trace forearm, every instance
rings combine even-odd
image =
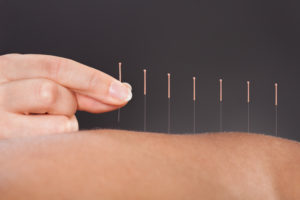
[[[110,199],[223,199],[275,199],[279,197],[283,199],[299,198],[300,193],[296,194],[296,186],[300,184],[300,148],[298,143],[260,135],[236,134],[227,134],[175,135],[142,133],[114,130],[97,130],[93,131],[52,136],[48,136],[0,142],[0,193],[5,197],[26,198],[51,199],[61,197],[84,199],[93,199],[97,198]]]

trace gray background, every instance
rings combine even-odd
[[[117,62],[123,61],[123,79],[132,84],[134,98],[121,112],[121,123],[119,127],[124,129],[143,130],[143,68],[148,68],[148,131],[167,132],[167,72],[172,73],[172,114],[171,129],[173,133],[184,133],[192,131],[192,76],[197,76],[197,132],[214,131],[219,130],[218,79],[224,78],[223,128],[227,131],[247,131],[246,80],[252,80],[251,131],[268,134],[274,134],[275,119],[274,110],[274,82],[279,82],[279,135],[291,139],[300,140],[298,129],[300,105],[299,84],[298,80],[299,72],[300,15],[298,1],[234,0],[170,1],[116,0],[103,1],[95,0],[56,0],[42,1],[0,0],[0,53],[33,53],[50,54],[70,58],[99,69],[116,77],[118,76]],[[93,114],[78,111],[77,115],[82,129],[103,128],[116,128],[117,113]]]

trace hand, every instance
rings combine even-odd
[[[75,114],[76,110],[81,110],[94,113],[101,113],[111,111],[124,106],[132,97],[130,84],[122,83],[110,76],[100,71],[68,59],[53,56],[41,55],[31,55],[7,54],[0,57],[0,138],[4,138],[17,137],[31,135],[57,133],[74,131],[78,131],[78,123]]]

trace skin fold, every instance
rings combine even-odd
[[[0,140],[0,199],[141,199],[186,199],[190,200],[197,199],[290,199],[300,199],[300,144],[297,142],[265,135],[241,133],[236,132],[195,134],[168,134],[115,130],[92,130],[66,134],[46,135],[14,139]]]

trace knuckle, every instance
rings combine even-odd
[[[57,98],[58,88],[58,87],[54,82],[46,80],[44,80],[39,84],[39,88],[38,93],[39,99],[46,108],[48,108],[55,104]]]

